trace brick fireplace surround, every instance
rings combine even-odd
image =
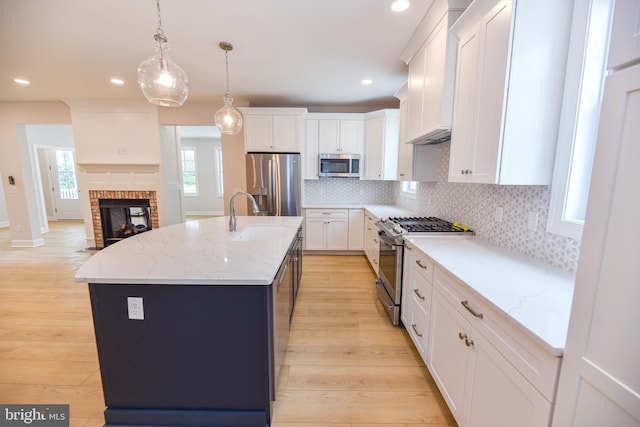
[[[89,190],[89,194],[93,227],[96,247],[100,249],[104,248],[104,242],[101,218],[99,204],[99,199],[148,199],[150,207],[152,229],[159,229],[158,211],[157,204],[156,191],[135,191]]]

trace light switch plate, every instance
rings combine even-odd
[[[127,297],[128,318],[134,320],[144,320],[144,316],[143,297]]]
[[[536,212],[529,212],[527,223],[527,229],[532,231],[536,231],[537,227],[538,219],[538,213]]]

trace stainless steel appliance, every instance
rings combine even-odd
[[[247,192],[253,196],[259,208],[259,212],[255,215],[250,208],[249,215],[278,216],[301,216],[301,167],[300,154],[294,153],[247,153],[246,158]]]
[[[319,177],[360,177],[360,155],[356,154],[319,154]]]
[[[379,298],[386,310],[393,324],[397,326],[400,322],[400,310],[403,269],[404,243],[402,236],[407,234],[430,233],[456,233],[460,235],[474,234],[473,231],[435,217],[391,217],[380,221],[376,224],[379,228],[379,277],[376,281],[376,290]]]

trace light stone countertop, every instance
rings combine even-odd
[[[237,285],[267,285],[271,284],[302,222],[302,217],[287,217],[237,216],[237,232],[231,233],[228,229],[229,216],[192,221],[156,229],[123,240],[100,251],[87,260],[78,271],[75,277],[77,282],[120,284]],[[234,241],[229,238],[240,233],[247,225],[283,225],[283,229],[274,239],[247,241]]]
[[[415,213],[399,206],[391,205],[376,205],[367,204],[363,205],[306,205],[302,207],[305,209],[366,209],[378,218],[385,218],[395,216],[412,216],[416,215]]]
[[[485,299],[499,311],[506,314],[505,318],[557,357],[562,356],[565,347],[573,295],[575,277],[574,274],[511,252],[476,237],[452,237],[446,238],[415,236],[405,236],[404,238],[430,257],[439,265],[461,280],[474,292]]]

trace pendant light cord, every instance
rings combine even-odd
[[[227,97],[230,96],[230,86],[229,71],[228,58],[228,54],[229,50],[227,49],[225,49],[225,53],[226,73],[226,95]]]

